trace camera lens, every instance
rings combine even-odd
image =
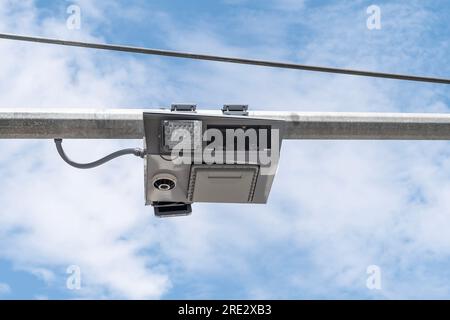
[[[154,181],[154,187],[159,190],[162,191],[169,191],[175,188],[175,183],[173,180],[166,178],[161,178]]]

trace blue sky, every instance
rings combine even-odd
[[[68,167],[57,157],[52,141],[0,141],[0,204],[0,299],[126,298],[155,299],[199,298],[370,299],[414,298],[448,298],[450,294],[450,238],[447,231],[450,226],[450,157],[447,142],[317,141],[289,141],[283,144],[281,163],[267,206],[196,204],[192,217],[159,221],[153,217],[152,209],[143,205],[142,163],[137,159],[122,159],[94,171],[80,172]],[[450,77],[448,1],[314,1],[307,0],[137,1],[20,1],[0,0],[0,31],[220,54],[383,71]],[[196,102],[200,108],[217,108],[226,103],[246,103],[253,109],[315,111],[449,112],[450,94],[445,86],[189,61],[75,49],[0,42],[0,107],[46,107],[147,108],[167,106],[174,102]],[[74,158],[88,161],[123,146],[139,146],[141,141],[68,141],[67,148]],[[66,289],[66,268],[71,265],[81,266],[83,288],[74,291]],[[81,6],[82,28],[74,31],[66,29],[67,8],[71,3]],[[368,30],[366,8],[374,3],[381,8],[382,30]],[[369,290],[366,286],[368,265],[381,267],[382,290]]]

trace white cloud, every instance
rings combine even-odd
[[[10,293],[11,291],[11,289],[9,285],[5,283],[0,283],[0,296],[6,295]]]
[[[80,295],[138,298],[158,298],[169,289],[170,283],[166,273],[158,267],[158,259],[140,253],[155,246],[154,235],[154,226],[150,223],[148,211],[143,211],[141,161],[134,159],[124,159],[104,169],[88,172],[76,172],[62,163],[56,155],[52,141],[39,142],[23,141],[0,141],[3,167],[0,171],[3,183],[1,196],[2,206],[0,233],[1,238],[0,253],[2,257],[12,260],[19,268],[27,270],[46,281],[55,281],[53,274],[48,268],[64,270],[71,264],[81,266],[83,285]],[[80,51],[46,46],[26,45],[2,41],[0,48],[2,74],[0,78],[1,106],[25,106],[39,107],[80,106],[112,107],[132,101],[128,97],[129,91],[125,88],[151,84],[152,76],[142,76],[143,68],[138,64],[125,58],[120,61],[96,56],[95,52]],[[38,13],[31,1],[19,4],[2,1],[0,28],[20,33],[37,34],[41,32],[64,36],[65,17],[44,22],[41,29],[35,18]],[[103,141],[79,142],[67,143],[74,156],[81,159],[90,148],[89,157],[95,157],[119,147],[122,143]],[[28,32],[28,28],[10,27],[15,19],[26,16],[26,26],[35,26],[35,32]],[[142,141],[130,141],[128,145],[139,145]],[[63,287],[66,279],[58,279],[61,283],[55,286]],[[32,172],[45,173],[45,178],[41,175]],[[128,74],[136,74],[132,80]]]
[[[43,268],[34,268],[28,271],[30,272],[30,273],[41,279],[48,284],[50,284],[55,281],[55,274],[51,270]]]

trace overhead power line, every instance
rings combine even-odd
[[[0,34],[0,39],[16,40],[21,41],[50,44],[106,50],[152,55],[180,58],[211,61],[239,64],[278,68],[299,70],[339,74],[360,76],[411,81],[432,83],[445,84],[450,84],[450,79],[411,75],[377,72],[358,70],[338,68],[318,66],[306,65],[294,63],[252,59],[233,57],[212,55],[166,50],[147,48],[143,48],[119,45],[93,43],[37,37],[25,36],[10,34]]]

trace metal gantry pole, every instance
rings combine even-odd
[[[285,139],[299,139],[386,140],[450,140],[450,114],[424,113],[373,113],[333,112],[300,112],[250,111],[248,117],[275,120],[285,121]],[[144,135],[143,120],[143,112],[171,113],[171,110],[153,109],[40,109],[36,108],[22,109],[4,109],[0,110],[0,139],[51,139],[55,138],[70,139],[142,139]],[[198,115],[210,115],[221,116],[222,112],[218,110],[197,110]]]

